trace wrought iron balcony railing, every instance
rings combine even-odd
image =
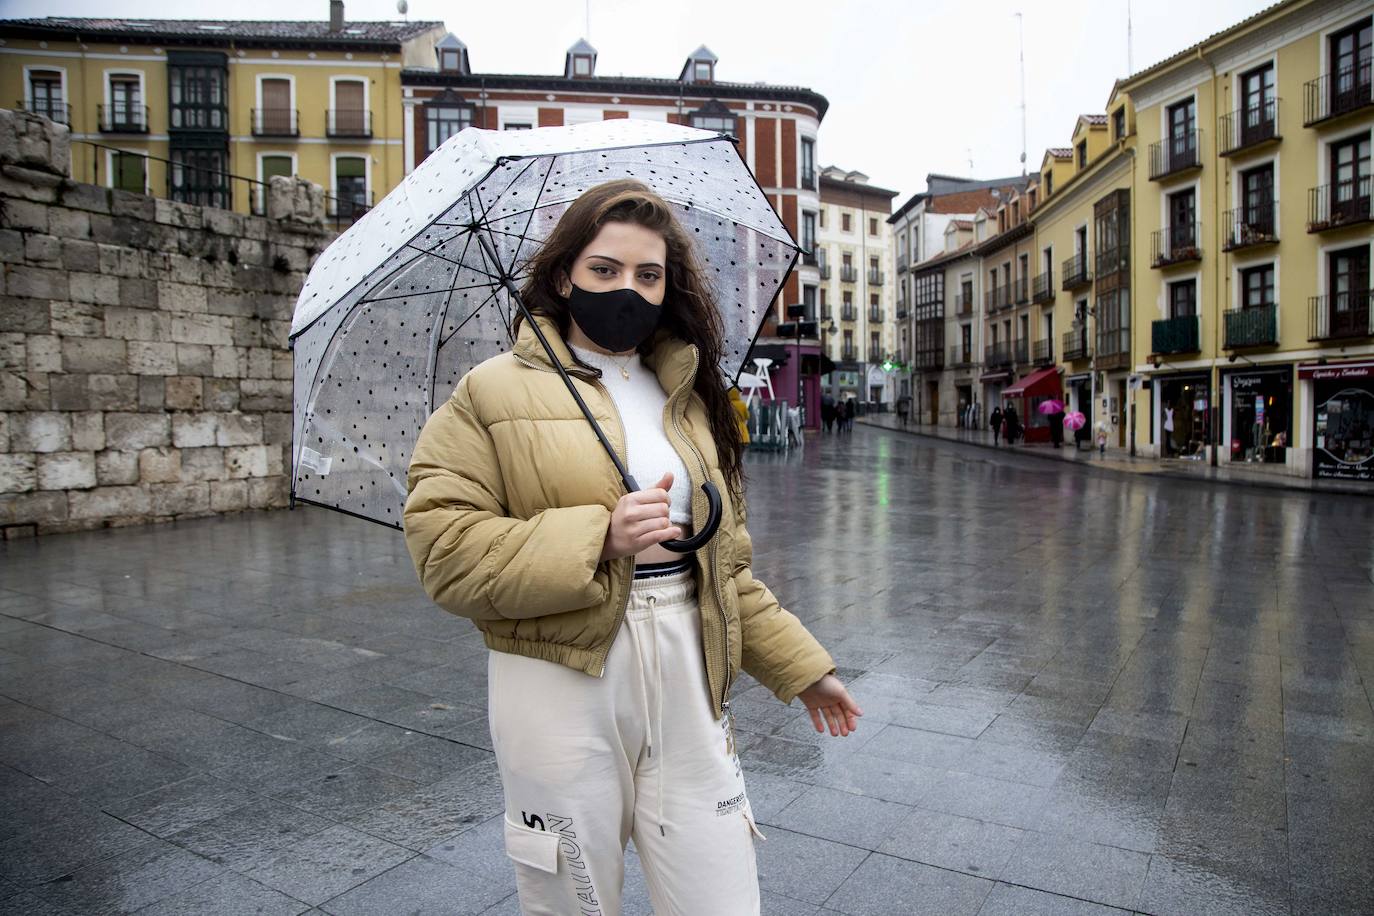
[[[1153,321],[1151,330],[1152,352],[1158,354],[1192,353],[1199,351],[1199,318],[1195,315],[1172,318]]]
[[[984,365],[989,368],[1003,368],[1011,365],[1013,361],[1013,354],[1011,342],[1001,342],[985,346]]]
[[[974,309],[973,293],[966,294],[961,292],[955,295],[954,302],[954,309],[956,317],[968,317],[972,316]]]
[[[1371,69],[1372,61],[1367,58],[1353,65],[1309,81],[1304,86],[1304,126],[1310,127],[1325,121],[1355,112],[1374,104],[1374,81]]]
[[[1157,230],[1152,233],[1152,266],[1157,268],[1189,261],[1201,260],[1200,237],[1200,223],[1182,223],[1168,228]]]
[[[1356,179],[1338,182],[1309,189],[1309,200],[1307,229],[1309,233],[1337,229],[1356,224],[1368,222],[1371,218],[1371,177],[1367,175]]]
[[[99,130],[103,133],[146,134],[149,130],[148,107],[143,105],[121,104],[106,105],[100,104],[97,108]]]
[[[1054,351],[1052,339],[1042,339],[1034,342],[1032,354],[1034,364],[1041,366],[1046,366],[1054,363]]]
[[[1029,278],[1025,276],[1017,277],[1013,282],[1014,300],[1017,305],[1023,305],[1030,302],[1029,282]]]
[[[1370,323],[1374,313],[1371,309],[1371,292],[1365,290],[1309,297],[1309,340],[1316,341],[1341,340],[1374,336],[1374,323]]]
[[[870,269],[868,272],[868,281],[869,285],[878,286],[882,286],[884,282],[884,272],[877,269]]]
[[[1275,98],[1256,105],[1240,109],[1221,116],[1219,122],[1218,155],[1229,156],[1281,138],[1278,132],[1279,99]]]
[[[1032,300],[1038,304],[1052,303],[1055,298],[1055,292],[1052,274],[1048,271],[1035,276],[1033,284]]]
[[[1088,344],[1088,333],[1086,327],[1065,332],[1062,337],[1062,344],[1063,360],[1068,361],[1087,359],[1090,355]]]
[[[250,109],[251,131],[254,136],[263,136],[292,137],[299,136],[299,111],[294,109],[274,108],[270,109]]]
[[[1092,274],[1087,253],[1081,253],[1064,261],[1062,267],[1062,290],[1070,291],[1092,283]]]
[[[1199,152],[1201,131],[1195,129],[1183,132],[1152,144],[1149,148],[1150,166],[1150,180],[1159,180],[1202,166]]]
[[[852,306],[843,306],[841,309],[841,321],[851,321],[849,322],[857,321],[857,309]]]
[[[54,122],[69,126],[71,122],[70,113],[70,105],[57,100],[41,99],[31,99],[27,101],[21,99],[15,106],[20,110],[43,116]]]
[[[326,135],[335,138],[372,138],[371,111],[356,109],[326,109]]]
[[[855,267],[842,265],[840,269],[840,278],[842,282],[849,283],[853,283],[857,282],[858,271]]]
[[[1224,315],[1224,348],[1229,349],[1275,345],[1278,341],[1277,326],[1277,304],[1270,303],[1265,305],[1225,310]]]
[[[1222,246],[1223,250],[1230,251],[1257,245],[1270,244],[1278,241],[1275,212],[1276,202],[1270,201],[1265,203],[1224,211],[1223,216],[1223,223],[1226,233]]]

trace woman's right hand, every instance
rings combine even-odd
[[[613,511],[600,559],[604,561],[637,554],[649,547],[667,540],[683,538],[681,527],[671,525],[669,521],[669,491],[673,481],[673,473],[667,471],[654,487],[625,494],[621,497]]]

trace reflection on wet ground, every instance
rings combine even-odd
[[[1097,914],[1353,913],[1374,911],[1374,706],[1374,500],[1117,476],[860,427],[786,455],[750,454],[750,522],[757,574],[828,645],[867,716],[850,740],[816,737],[800,707],[783,707],[745,676],[734,700],[752,805],[769,839],[758,847],[766,913]],[[485,723],[485,652],[470,626],[434,609],[419,590],[397,534],[317,509],[62,537],[4,547],[0,604],[0,912],[278,913],[519,912],[501,842],[501,797]],[[630,854],[626,912],[648,912],[642,874]]]

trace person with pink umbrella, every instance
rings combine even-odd
[[[1050,438],[1055,449],[1061,448],[1063,440],[1063,429],[1064,405],[1059,399],[1050,398],[1040,402],[1037,408],[1039,412],[1047,418]]]

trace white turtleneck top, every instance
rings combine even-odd
[[[674,524],[692,524],[690,478],[682,460],[670,443],[664,429],[664,413],[667,397],[654,372],[644,365],[640,356],[617,357],[568,345],[582,362],[601,370],[601,382],[611,396],[621,416],[625,431],[628,469],[642,489],[653,487],[667,470],[673,473],[673,482],[669,491],[670,507],[669,520]],[[622,365],[629,375],[628,381],[621,374]]]

